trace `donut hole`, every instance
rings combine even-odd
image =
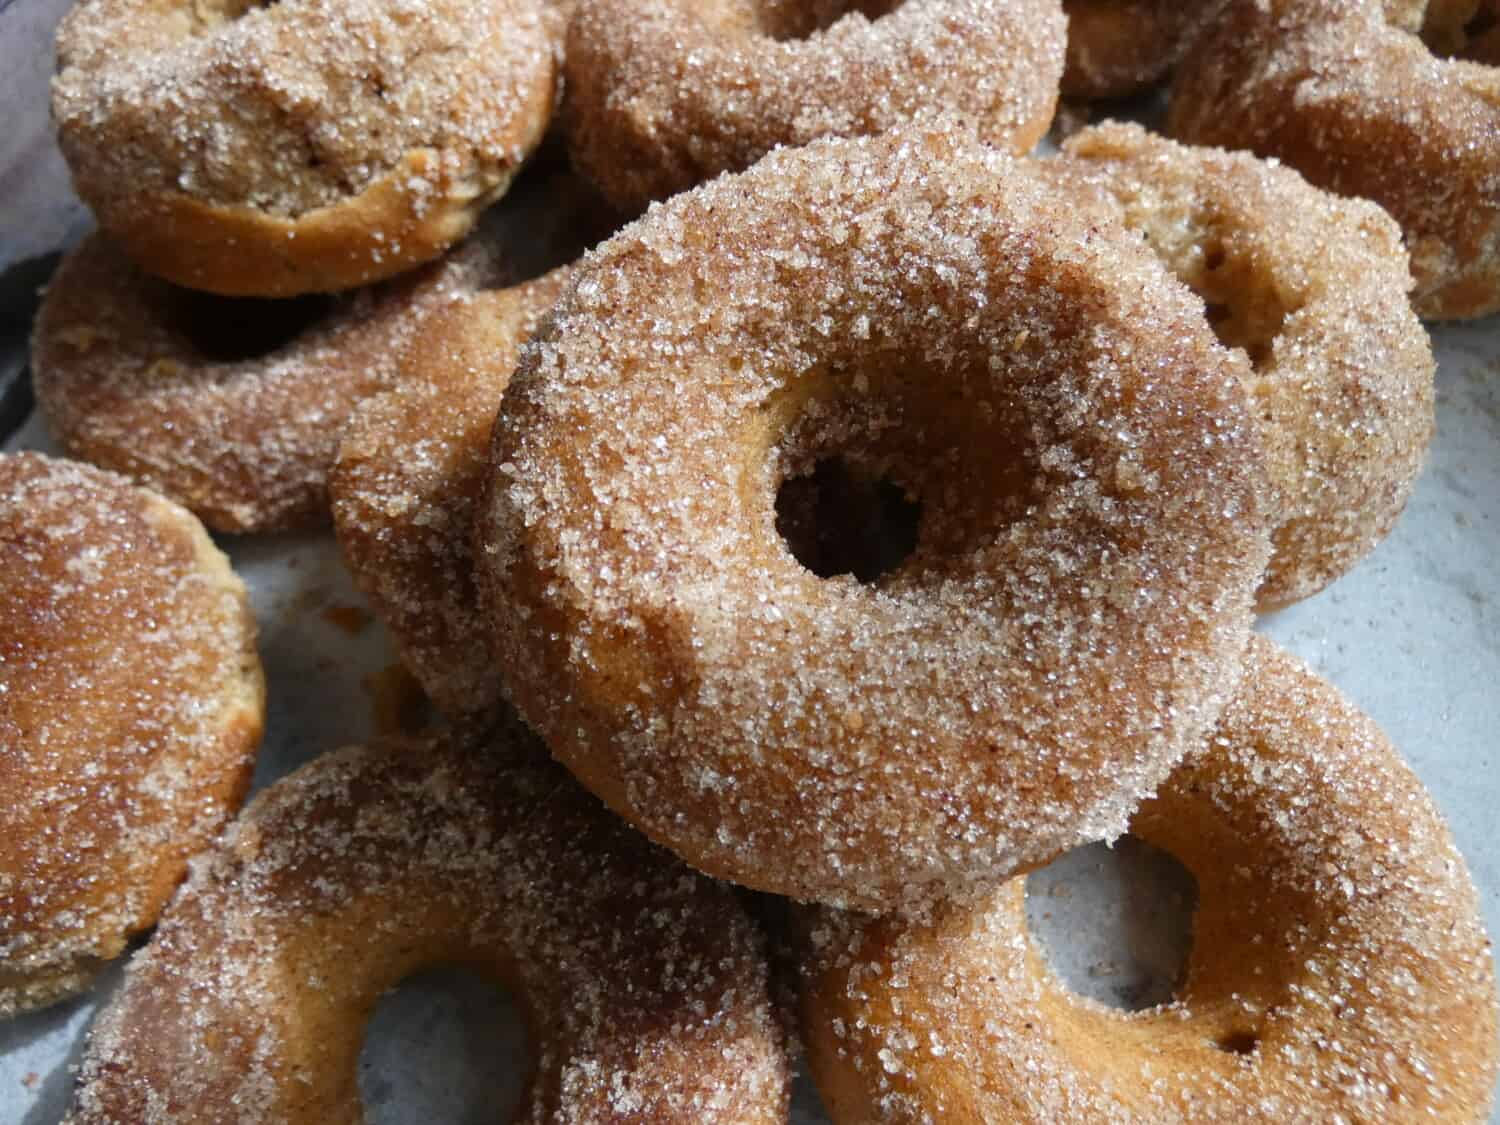
[[[1057,979],[1074,993],[1123,1011],[1139,1011],[1170,1002],[1183,984],[1193,943],[1194,918],[1199,894],[1196,878],[1170,853],[1128,834],[1113,845],[1093,844],[1075,849],[1026,877],[1026,919],[1031,938]]]
[[[871,583],[899,567],[915,550],[922,506],[893,481],[871,475],[838,456],[819,459],[810,473],[784,480],[776,498],[776,528],[797,561],[821,579],[849,573],[860,583]]]
[[[761,0],[756,4],[755,21],[761,33],[779,41],[798,41],[827,30],[846,16],[856,14],[873,21],[889,14],[901,6],[904,0]]]
[[[1429,50],[1437,57],[1468,60],[1490,65],[1500,64],[1500,2],[1489,0],[1435,0],[1427,5],[1422,26],[1417,33]]]
[[[510,1119],[520,1106],[534,1061],[521,1009],[491,977],[465,967],[443,967],[412,974],[381,998],[369,1021],[359,1063],[358,1085],[369,1125],[400,1125],[412,1121],[438,1121],[472,1125]]]
[[[256,10],[272,7],[278,0],[193,0],[192,11],[201,29],[208,30],[233,22]]]
[[[975,558],[1038,503],[1044,480],[1021,407],[1003,398],[990,374],[946,378],[940,383],[918,377],[894,357],[857,374],[826,380],[798,406],[773,445],[773,514],[781,545],[806,569],[823,579],[848,574],[865,583],[887,589],[940,582],[972,572]]]
[[[168,314],[170,324],[200,356],[215,362],[240,362],[262,358],[288,345],[312,327],[329,316],[338,300],[330,295],[318,294],[285,299],[230,298],[182,289],[175,291]]]
[[[1244,1056],[1253,1054],[1259,1048],[1260,1038],[1256,1032],[1248,1030],[1237,1029],[1227,1032],[1214,1040],[1214,1045],[1218,1050],[1231,1054]]]
[[[1167,263],[1176,275],[1204,301],[1207,321],[1224,346],[1242,349],[1258,371],[1272,359],[1275,342],[1292,310],[1282,299],[1271,278],[1252,264],[1245,255],[1231,253],[1222,241],[1208,241],[1195,258],[1190,254]]]

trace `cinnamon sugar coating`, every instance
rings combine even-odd
[[[1377,205],[1318,191],[1292,170],[1243,154],[1182,146],[1132,125],[1109,124],[1074,135],[1064,146],[1065,157],[1052,165],[1066,189],[1099,193],[1182,281],[1202,297],[1217,335],[1240,353],[1241,371],[1268,460],[1273,553],[1256,598],[1263,612],[1310,596],[1351,568],[1386,535],[1406,505],[1433,432],[1433,358],[1428,337],[1407,301],[1412,282],[1398,227]]]
[[[751,169],[668,201],[590,255],[516,373],[495,428],[491,493],[475,521],[499,657],[515,701],[563,762],[627,819],[707,872],[793,897],[872,907],[974,889],[1123,827],[1129,812],[1213,721],[1236,676],[1254,588],[1267,558],[1261,453],[1232,361],[1207,328],[1197,301],[1101,212],[1057,194],[1032,165],[981,145],[962,129],[921,128],[776,152]],[[812,574],[776,533],[777,491],[832,455],[893,484],[922,507],[914,553],[874,584]]]
[[[149,1121],[162,1125],[223,1119],[271,1125],[361,1120],[356,1068],[366,1022],[381,995],[412,973],[437,964],[467,964],[512,990],[529,1021],[535,1065],[516,1122],[771,1123],[787,1119],[788,1071],[782,1035],[771,1010],[762,941],[731,891],[691,872],[611,817],[516,727],[485,735],[448,735],[443,741],[348,749],[325,756],[260,794],[213,854],[200,858],[148,947],[131,964],[122,991],[94,1024],[70,1123]]]
[[[1500,311],[1500,68],[1471,60],[1436,57],[1405,25],[1421,25],[1422,4],[1395,4],[1389,22],[1376,0],[1234,0],[1193,49],[1174,82],[1168,131],[1190,142],[1245,149],[1283,160],[1319,187],[1379,202],[1402,226],[1417,284],[1412,298],[1419,315],[1435,319],[1477,317]]]
[[[472,531],[474,510],[489,474],[489,435],[522,347],[564,287],[568,270],[564,268],[512,288],[478,290],[434,315],[400,362],[401,379],[395,388],[368,401],[352,416],[330,478],[335,529],[350,572],[393,634],[403,660],[435,705],[452,715],[488,711],[502,699],[502,672],[491,654],[489,621],[482,611],[473,570]]]
[[[151,485],[188,507],[217,532],[264,532],[326,525],[328,518],[327,476],[348,414],[359,402],[393,384],[399,350],[418,337],[426,317],[469,289],[469,279],[506,251],[494,236],[482,232],[443,261],[391,282],[331,298],[306,298],[293,302],[222,298],[187,291],[141,273],[104,236],[93,235],[64,260],[48,287],[33,337],[32,364],[38,402],[53,432],[69,453]]]
[[[1063,62],[1065,20],[1058,0],[597,0],[580,5],[567,30],[565,118],[573,164],[619,206],[634,210],[727,171],[743,170],[777,145],[800,146],[818,137],[874,134],[923,114],[950,112],[974,121],[987,141],[1019,153],[1031,149],[1052,120]]]
[[[1481,1122],[1487,1119],[1496,1072],[1496,1000],[1492,957],[1470,875],[1430,797],[1373,723],[1299,663],[1258,637],[1251,645],[1241,690],[1207,745],[1193,753],[1131,821],[1131,832],[1175,855],[1197,879],[1199,899],[1185,980],[1172,1002],[1134,1012],[1118,1011],[1074,994],[1050,971],[1027,931],[1023,880],[1013,881],[973,907],[942,907],[914,918],[874,920],[825,912],[810,925],[802,1004],[804,1043],[835,1123],[1172,1123]]]
[[[1068,20],[1066,62],[1060,85],[1063,96],[1073,98],[1118,98],[1137,93],[1164,80],[1190,45],[1199,28],[1212,19],[1220,0],[1064,0],[1063,6]]]
[[[342,289],[379,280],[435,257],[464,235],[487,205],[502,194],[547,127],[557,93],[562,16],[543,0],[206,0],[82,0],[59,26],[52,115],[77,189],[110,233],[140,266],[181,285],[237,296],[284,296]]]
[[[132,936],[151,926],[186,869],[187,859],[214,838],[245,796],[264,719],[264,684],[255,647],[255,628],[243,586],[189,512],[110,473],[36,454],[0,454],[0,794],[0,1019],[82,992]]]

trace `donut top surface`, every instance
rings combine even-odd
[[[71,1122],[198,1122],[233,1104],[241,1121],[296,1125],[361,1120],[355,1072],[367,1020],[379,997],[411,973],[436,965],[463,964],[513,991],[532,1031],[533,1074],[513,1121],[767,1124],[785,1120],[788,1076],[782,1036],[771,1010],[762,942],[731,890],[693,873],[610,816],[516,726],[496,733],[473,729],[427,741],[345,749],[326,755],[260,794],[214,853],[202,857],[148,949],[132,965],[120,995],[95,1025]]]
[[[244,589],[195,520],[182,509],[109,473],[33,454],[0,455],[0,794],[0,1016],[32,972],[61,973],[117,955],[128,935],[154,921],[156,911],[182,874],[182,862],[222,825],[244,795],[262,722],[263,686]]]
[[[217,0],[82,0],[59,26],[53,104],[63,145],[87,145],[87,162],[69,161],[87,181],[86,197],[118,198],[147,191],[178,192],[210,203],[239,206],[289,218],[351,198],[394,169],[414,150],[432,149],[442,161],[429,186],[430,203],[489,159],[516,163],[523,154],[502,151],[515,107],[536,99],[537,76],[553,73],[561,18],[540,0]],[[422,184],[402,184],[422,210]]]
[[[1028,164],[974,143],[969,133],[916,129],[777,152],[750,170],[667,201],[591,255],[516,374],[495,429],[493,491],[477,522],[499,635],[518,704],[567,764],[628,818],[708,870],[770,891],[873,906],[994,878],[1111,831],[1212,719],[1234,677],[1266,548],[1259,446],[1233,369],[1190,294],[1106,217],[1059,197]],[[844,575],[821,578],[800,564],[775,528],[779,486],[840,455],[922,503],[917,548],[901,565],[868,586]]]

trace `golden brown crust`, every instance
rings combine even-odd
[[[130,937],[151,926],[185,871],[188,858],[208,843],[237,808],[246,793],[264,718],[264,685],[255,646],[255,628],[243,586],[192,515],[112,474],[34,454],[0,455],[0,793],[0,1019],[83,990]]]
[[[441,263],[370,289],[300,304],[223,298],[192,293],[143,274],[103,237],[95,234],[68,256],[51,281],[36,323],[31,360],[38,401],[54,433],[69,453],[147,483],[188,507],[218,532],[259,532],[320,526],[328,521],[327,475],[348,412],[364,399],[392,384],[396,355],[431,312],[451,299],[477,250],[467,245]],[[252,354],[241,359],[235,346],[243,339]]]
[[[802,1004],[804,1040],[825,1101],[837,1123],[1153,1123],[1483,1122],[1496,1076],[1496,999],[1492,957],[1469,874],[1429,796],[1372,722],[1296,661],[1258,637],[1251,645],[1242,690],[1206,747],[1192,754],[1132,822],[1131,832],[1175,855],[1197,879],[1199,900],[1185,981],[1171,1003],[1130,1013],[1111,1009],[1072,993],[1052,974],[1026,930],[1023,880],[1015,880],[973,908],[941,908],[914,920],[869,921],[826,913],[812,925]]]
[[[1243,352],[1241,371],[1268,458],[1273,554],[1256,599],[1263,612],[1316,593],[1366,556],[1394,525],[1410,495],[1433,432],[1433,359],[1429,339],[1407,301],[1412,282],[1398,227],[1378,206],[1315,190],[1292,170],[1242,154],[1179,145],[1132,125],[1110,124],[1079,133],[1064,145],[1065,158],[1052,165],[1068,189],[1101,193],[1131,230],[1139,232],[1175,275],[1206,300],[1211,322],[1223,342]]]
[[[1060,92],[1067,98],[1118,98],[1135,94],[1164,80],[1191,43],[1192,36],[1211,19],[1219,0],[1064,0],[1063,6],[1068,20],[1066,61]]]
[[[132,962],[122,991],[94,1025],[70,1122],[167,1125],[219,1119],[231,1105],[235,1122],[275,1125],[361,1120],[355,1070],[367,1020],[381,994],[415,971],[438,964],[464,963],[511,989],[528,1018],[536,1066],[515,1121],[772,1124],[786,1121],[789,1076],[782,1037],[771,1010],[762,941],[731,891],[691,872],[619,823],[553,765],[531,737],[509,726],[492,735],[449,735],[441,742],[350,749],[327,755],[259,795],[216,852],[201,859],[146,950]]]
[[[504,192],[548,125],[556,98],[561,16],[541,0],[428,0],[398,12],[371,0],[284,0],[274,5],[86,0],[59,27],[53,112],[77,189],[110,233],[141,267],[178,284],[228,295],[276,297],[344,289],[379,280],[436,257],[466,234],[484,208]]]
[[[434,315],[400,361],[400,384],[357,409],[345,432],[330,479],[335,530],[351,573],[392,633],[404,661],[435,705],[452,715],[489,711],[501,701],[502,672],[491,654],[489,622],[481,610],[473,571],[472,516],[488,475],[490,431],[522,346],[561,292],[569,271],[562,269],[513,288],[478,290]]]
[[[1260,451],[1233,368],[1190,294],[1100,213],[1061,198],[1029,164],[977,143],[971,133],[913,127],[870,139],[815,142],[668,201],[590,255],[514,378],[495,428],[493,489],[475,522],[502,661],[514,698],[560,758],[617,811],[703,869],[775,893],[872,906],[974,888],[1123,825],[1130,809],[1210,725],[1234,680],[1266,551]],[[837,454],[890,480],[924,506],[914,554],[874,586],[805,570],[775,531],[779,486]]]
[[[970,118],[988,141],[1019,153],[1029,150],[1051,124],[1063,59],[1065,24],[1059,0],[824,0],[813,4],[780,0],[596,0],[579,8],[568,29],[564,115],[574,165],[620,207],[635,210],[726,171],[745,169],[777,145],[801,145],[818,137],[874,134],[923,114],[949,112]]]
[[[1193,143],[1243,148],[1283,160],[1319,187],[1379,202],[1402,226],[1417,283],[1412,299],[1420,315],[1435,319],[1477,317],[1500,311],[1500,123],[1500,67],[1434,57],[1418,37],[1388,23],[1376,0],[1236,0],[1201,38],[1175,79],[1168,131]]]

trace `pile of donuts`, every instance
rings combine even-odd
[[[80,994],[135,941],[124,983],[94,1021],[70,1113],[73,1123],[360,1121],[357,1068],[366,1023],[381,995],[424,966],[461,962],[516,991],[535,1061],[517,1121],[786,1122],[797,1046],[834,1122],[1482,1122],[1500,1055],[1492,953],[1468,870],[1425,788],[1367,716],[1253,629],[1255,615],[1315,595],[1368,555],[1400,517],[1433,434],[1433,356],[1422,322],[1500,312],[1500,7],[1487,0],[479,0],[81,0],[59,27],[52,107],[60,146],[100,229],[67,254],[46,292],[33,338],[33,385],[62,456],[0,454],[0,1018]],[[244,802],[266,713],[247,590],[210,536],[315,530],[331,521],[349,568],[433,706],[432,728],[324,755]],[[1128,1013],[1077,996],[1055,973],[1025,923],[1025,876],[1071,848],[1130,833],[1176,856],[1197,882],[1192,949],[1170,1002]],[[1060,100],[1137,96],[1169,81],[1166,134],[1118,121],[1081,129],[1038,156]]]

